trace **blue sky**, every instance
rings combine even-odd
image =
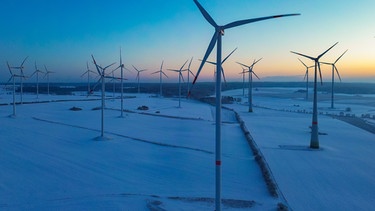
[[[157,82],[158,78],[150,73],[159,69],[162,59],[166,68],[178,68],[189,58],[194,57],[191,71],[196,72],[199,65],[198,59],[203,57],[214,30],[205,20],[192,0],[85,1],[41,0],[3,0],[0,10],[1,37],[0,42],[0,76],[3,82],[9,78],[6,65],[6,61],[15,66],[22,62],[24,57],[30,56],[25,65],[25,72],[31,74],[34,70],[34,61],[40,66],[44,65],[57,73],[50,79],[58,82],[73,81],[85,81],[79,77],[85,70],[87,61],[91,62],[90,57],[93,53],[98,62],[103,65],[118,61],[120,45],[123,51],[123,61],[128,68],[132,69],[131,65],[150,71],[143,73],[143,78]],[[318,0],[311,1],[289,0],[232,0],[199,0],[203,7],[208,11],[218,24],[225,24],[236,20],[288,13],[302,13],[300,16],[263,21],[227,30],[223,39],[223,57],[236,47],[239,48],[224,65],[227,77],[233,81],[242,79],[239,74],[241,67],[234,62],[251,63],[254,58],[264,58],[255,68],[256,73],[262,78],[273,76],[303,76],[304,69],[297,59],[296,55],[290,54],[291,50],[314,56],[318,55],[336,42],[340,43],[322,59],[331,63],[348,48],[348,52],[337,65],[344,81],[349,81],[375,78],[375,12],[375,0],[345,1],[334,0],[330,1]],[[202,72],[202,77],[199,81],[212,81],[213,67],[207,65]],[[324,79],[329,79],[330,67],[323,67]],[[170,81],[177,80],[177,73],[167,72]],[[129,81],[135,81],[135,72],[126,74]],[[215,49],[211,55],[210,60],[215,60]],[[309,60],[302,60],[309,64]]]

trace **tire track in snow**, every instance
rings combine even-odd
[[[191,150],[205,153],[209,154],[213,154],[213,152],[206,150],[195,148],[183,146],[168,144],[160,142],[156,142],[129,136],[116,133],[112,132],[106,132],[106,134],[110,134],[116,136],[130,139],[136,141],[151,144],[159,146],[175,148]],[[94,131],[96,132],[100,132],[100,130],[96,129],[94,129],[82,126],[69,124],[55,121],[43,119],[36,117],[32,117],[34,120],[55,124],[71,127],[77,128]]]

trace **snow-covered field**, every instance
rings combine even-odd
[[[17,117],[8,117],[12,112],[12,105],[0,106],[1,125],[0,130],[0,210],[214,210],[214,129],[214,107],[196,101],[183,99],[179,109],[177,99],[157,98],[141,94],[124,99],[124,118],[120,118],[120,99],[107,100],[105,114],[105,135],[108,141],[97,141],[100,131],[100,110],[92,110],[101,105],[99,100],[81,101],[98,97],[74,96],[40,96],[40,100],[53,101],[46,103],[17,105]],[[223,109],[222,139],[223,145],[223,210],[275,210],[280,201],[293,210],[372,210],[375,193],[375,161],[372,157],[375,146],[374,134],[324,114],[345,110],[348,106],[355,115],[374,112],[373,96],[366,96],[362,103],[353,103],[352,97],[339,98],[336,109],[329,109],[329,100],[319,102],[320,109],[325,111],[319,117],[320,131],[326,134],[320,136],[321,150],[312,150],[308,148],[310,137],[309,131],[311,103],[299,97],[293,98],[293,90],[283,89],[262,89],[254,93],[254,113],[247,113],[246,97],[239,103],[224,105],[234,110],[241,116],[269,166],[282,195],[277,198],[270,196],[258,165],[255,160],[244,135],[232,111]],[[241,99],[242,90],[234,90],[223,93]],[[11,95],[1,94],[0,99],[3,103],[10,103]],[[35,101],[35,95],[24,95],[24,102]],[[136,110],[143,105],[150,107],[147,111]],[[81,111],[70,111],[71,107],[80,107]],[[59,102],[55,100],[73,100]]]

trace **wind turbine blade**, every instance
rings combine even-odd
[[[224,69],[222,68],[221,67],[222,71],[221,70],[223,78],[225,85],[227,82],[226,81],[225,72],[224,74]]]
[[[160,70],[162,73],[162,71],[164,60],[163,60],[161,64]]]
[[[341,77],[338,70],[336,66],[334,64],[334,67],[341,83],[341,80],[342,82]]]
[[[38,72],[39,71],[34,71],[29,77],[31,78],[34,74]]]
[[[117,63],[115,62],[103,68],[103,70],[104,70],[113,65]]]
[[[208,61],[205,62],[211,64],[216,65],[216,62]]]
[[[193,56],[190,61],[188,67],[188,69],[191,73],[190,69],[193,58]]]
[[[82,77],[90,71],[87,71],[82,74],[81,75],[80,77]],[[29,76],[32,77],[32,76],[33,75]]]
[[[322,81],[322,75],[321,71],[320,64],[319,62],[316,62],[318,66],[319,73],[321,84],[322,85],[323,84]]]
[[[187,70],[192,74],[195,78],[195,74],[190,70]]]
[[[307,70],[304,76],[304,77],[303,81],[304,80],[307,78],[308,72]]]
[[[12,80],[14,76],[12,75],[6,83],[7,84]]]
[[[184,78],[181,71],[179,71],[179,74],[182,79],[183,82],[185,82]]]
[[[336,43],[324,52],[317,57],[318,60],[326,53],[336,45],[339,43],[337,41]]]
[[[303,61],[298,58],[299,62],[300,61],[307,69],[308,67]]]
[[[215,32],[211,40],[204,57],[197,72],[192,84],[196,84],[195,83],[208,57],[212,51],[216,43],[216,41],[219,35],[217,32]]]
[[[12,70],[11,72],[11,68],[7,60],[7,63],[8,69],[11,75],[13,75]]]
[[[133,65],[132,65],[134,69],[138,72],[140,71]]]
[[[99,78],[95,85],[91,88],[91,91],[95,90],[96,88],[100,83],[102,79],[103,78]]]
[[[97,65],[96,60],[95,60],[93,55],[91,55],[93,60],[93,64],[94,63],[96,68],[99,75],[103,75],[102,74],[99,69],[99,66]]]
[[[252,68],[250,66],[243,64],[239,62],[236,62],[236,63],[241,65],[242,66],[249,68]]]
[[[183,68],[188,61],[187,59],[184,64],[181,66],[180,70],[181,72]]]
[[[124,64],[122,64],[122,59],[121,46],[120,48],[120,63],[119,67],[120,67]]]
[[[252,71],[250,72],[258,78],[258,80],[260,80],[260,79],[254,71]]]
[[[21,66],[22,68],[24,64],[28,57],[28,55],[23,61],[21,64]]]
[[[219,26],[216,23],[208,13],[201,5],[197,0],[194,0],[195,3],[204,17],[213,27],[217,28]]]
[[[157,71],[152,73],[151,74],[161,73],[160,72],[162,71]]]
[[[310,56],[305,55],[297,52],[291,51],[290,50],[291,53],[299,55],[310,59],[314,61],[315,61],[315,58],[314,58]]]
[[[236,52],[237,46],[227,57],[223,60],[221,64],[223,64],[234,52],[235,50]]]
[[[226,29],[242,25],[250,23],[255,22],[261,21],[269,19],[285,17],[290,16],[294,16],[301,15],[296,13],[294,14],[286,14],[270,16],[257,18],[243,20],[237,21],[227,24],[223,26],[223,29]]]
[[[336,64],[337,63],[340,58],[341,60],[341,57],[349,50],[346,50],[333,64]]]
[[[170,78],[162,71],[161,73],[168,78]]]
[[[253,62],[252,66],[250,67],[252,67],[260,61],[263,59],[261,58]]]

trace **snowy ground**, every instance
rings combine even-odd
[[[12,110],[10,105],[0,107],[1,128],[0,153],[0,209],[9,210],[195,210],[214,210],[214,126],[213,107],[191,100],[183,100],[179,109],[177,99],[156,98],[141,94],[125,100],[126,117],[120,118],[120,99],[107,100],[105,114],[105,135],[109,141],[95,141],[100,134],[100,110],[91,110],[100,105],[100,101],[81,101],[98,97],[74,96],[40,96],[39,101],[55,101],[46,103],[17,105],[17,114],[15,118],[8,117]],[[375,193],[375,160],[371,158],[375,147],[374,134],[326,115],[326,113],[341,112],[349,107],[356,116],[366,113],[374,114],[373,96],[343,96],[338,100],[336,109],[329,109],[330,101],[323,97],[319,104],[322,113],[319,117],[320,131],[327,134],[320,136],[321,150],[312,150],[308,148],[310,136],[309,132],[311,103],[304,100],[302,95],[295,94],[293,89],[261,89],[254,93],[254,113],[247,113],[246,97],[239,103],[226,105],[240,114],[271,169],[282,196],[276,199],[270,196],[260,171],[237,121],[231,111],[223,110],[223,210],[275,210],[279,202],[287,203],[291,210],[373,210],[372,200]],[[223,94],[241,98],[242,90],[232,90]],[[10,103],[11,95],[1,94],[0,101]],[[24,95],[24,101],[36,101],[35,95]],[[149,111],[140,111],[136,108],[143,105],[150,107]],[[75,106],[83,109],[79,111],[68,110]],[[57,100],[75,100],[63,102],[54,102]],[[362,99],[359,103],[353,98]]]

